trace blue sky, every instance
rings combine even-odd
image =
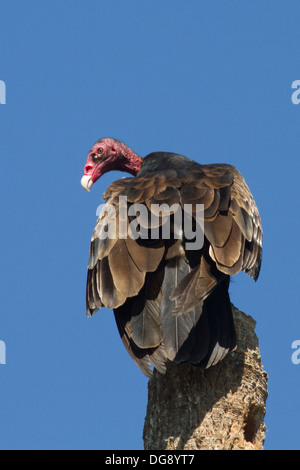
[[[261,276],[257,285],[243,273],[234,278],[230,291],[235,306],[255,317],[264,367],[270,377],[266,420],[267,428],[266,449],[300,449],[298,426],[300,415],[299,405],[300,367],[292,363],[292,343],[300,338],[298,247],[299,219],[299,190],[300,106],[292,103],[292,83],[300,78],[300,2],[265,1],[135,0],[86,0],[42,1],[0,0],[0,79],[6,83],[6,105],[0,105],[1,202],[1,294],[0,339],[6,343],[7,365],[0,365],[1,402],[0,407],[0,449],[143,449],[142,432],[147,400],[147,381],[127,354],[118,335],[112,313],[105,309],[91,319],[85,318],[85,287],[89,242],[96,220],[96,209],[107,185],[124,174],[109,173],[101,179],[89,195],[82,190],[80,181],[88,150],[99,137],[112,136],[124,141],[142,156],[158,149],[179,152],[201,163],[225,162],[235,165],[245,177],[260,209],[264,230],[264,255]]]

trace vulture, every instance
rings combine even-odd
[[[260,216],[254,199],[243,177],[235,167],[227,164],[200,164],[182,155],[168,152],[154,152],[142,158],[122,142],[111,138],[103,138],[95,143],[88,155],[81,184],[87,192],[103,174],[113,170],[126,172],[132,175],[113,182],[104,193],[105,202],[91,239],[86,292],[87,316],[91,316],[104,306],[113,310],[118,330],[127,351],[146,376],[151,377],[154,368],[165,374],[167,362],[189,363],[202,368],[208,368],[216,364],[237,347],[237,342],[229,291],[230,277],[241,271],[245,272],[256,281],[260,271],[262,255],[262,229]]]

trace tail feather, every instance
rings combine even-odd
[[[230,278],[228,277],[221,282],[204,302],[202,315],[198,327],[201,331],[201,335],[209,339],[209,344],[206,355],[195,365],[205,368],[208,368],[216,364],[224,358],[228,352],[234,350],[237,344],[236,334],[231,304],[228,291]],[[193,357],[191,357],[191,362],[194,363]],[[197,341],[195,344],[195,349],[197,349]]]
[[[191,269],[185,257],[171,259],[167,262],[164,271],[164,277],[162,285],[162,297],[161,310],[159,319],[161,324],[161,328],[162,336],[169,360],[174,361],[176,356],[180,362],[184,362],[188,361],[192,344],[188,339],[198,321],[201,311],[195,309],[191,309],[183,315],[178,316],[174,314],[177,305],[177,301],[172,295],[174,290],[189,274]]]

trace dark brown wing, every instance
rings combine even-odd
[[[176,313],[181,314],[187,312],[196,305],[197,301],[205,300],[219,282],[225,278],[220,273],[231,276],[243,270],[257,281],[260,269],[262,254],[262,227],[258,210],[250,191],[242,175],[232,166],[220,164],[202,166],[199,173],[193,172],[180,189],[182,207],[186,204],[203,204],[204,210],[204,244],[199,263],[192,273],[181,282],[173,292],[173,298],[177,299]]]
[[[102,306],[114,309],[117,325],[126,349],[146,375],[151,375],[151,361],[159,371],[164,372],[166,359],[182,362],[188,361],[206,367],[214,364],[235,347],[235,335],[228,292],[229,276],[243,270],[256,280],[258,276],[261,262],[262,232],[260,217],[251,193],[243,178],[236,169],[228,165],[211,165],[201,166],[195,164],[194,170],[173,169],[150,173],[146,175],[118,180],[109,187],[104,196],[107,201],[96,225],[91,244],[87,286],[87,312],[90,317]],[[196,227],[202,219],[204,226],[204,245],[196,250],[189,248],[185,226],[178,228],[174,221],[178,211],[184,216],[186,204],[189,206],[189,215]],[[147,237],[135,239],[124,236],[124,228],[130,232],[134,219],[129,210],[139,203],[145,210],[136,216],[136,224]],[[156,213],[157,207],[162,204],[172,206],[171,217],[165,217],[163,212]],[[154,239],[149,236],[149,220],[155,221],[152,225],[159,237]],[[170,220],[170,238],[165,240],[162,235],[164,228]],[[204,212],[199,210],[199,205],[203,205]],[[127,199],[120,204],[120,197]]]
[[[117,308],[125,303],[127,299],[136,296],[142,288],[145,282],[145,277],[147,272],[154,272],[158,267],[165,253],[165,248],[160,240],[148,247],[140,244],[135,240],[129,237],[123,238],[123,234],[129,230],[129,222],[128,217],[125,221],[124,227],[125,231],[120,226],[120,216],[119,199],[111,197],[105,204],[97,222],[91,241],[90,254],[88,270],[87,297],[87,312],[88,316],[93,315],[100,307]]]
[[[221,197],[222,204],[213,220],[205,219],[205,234],[210,243],[210,249],[209,253],[211,257],[216,263],[217,268],[222,272],[229,275],[233,275],[242,270],[249,274],[256,281],[260,271],[262,255],[262,229],[260,216],[256,205],[252,195],[242,175],[233,167],[226,165],[209,165],[204,167],[205,172],[210,171],[211,167],[215,170],[226,168],[233,176],[233,183],[229,191],[226,190],[230,188],[222,188],[223,193]]]

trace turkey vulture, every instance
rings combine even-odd
[[[262,253],[262,230],[259,212],[246,182],[235,167],[225,164],[201,165],[186,157],[175,153],[163,152],[152,153],[142,158],[120,141],[108,137],[98,140],[89,152],[81,184],[88,192],[97,180],[106,172],[116,170],[127,172],[134,176],[121,179],[111,184],[104,194],[106,202],[98,220],[91,241],[86,293],[87,315],[91,316],[102,307],[113,309],[119,333],[128,352],[146,376],[151,377],[152,365],[161,373],[165,373],[167,360],[177,363],[188,362],[203,368],[207,368],[217,363],[236,347],[236,336],[231,304],[228,292],[230,277],[242,270],[256,281],[259,275]],[[201,226],[202,219],[202,245],[195,250],[186,228],[189,224],[195,230]],[[152,219],[154,212],[163,204],[173,208],[167,216],[160,212]],[[176,213],[188,213],[184,223],[179,228],[175,222]],[[129,236],[132,225],[140,230],[140,237]],[[169,237],[161,236],[167,220],[169,224]],[[156,225],[156,236],[151,236],[152,224]],[[125,237],[121,225],[127,229]],[[132,209],[138,207],[134,217]],[[198,214],[199,206],[203,210]]]

